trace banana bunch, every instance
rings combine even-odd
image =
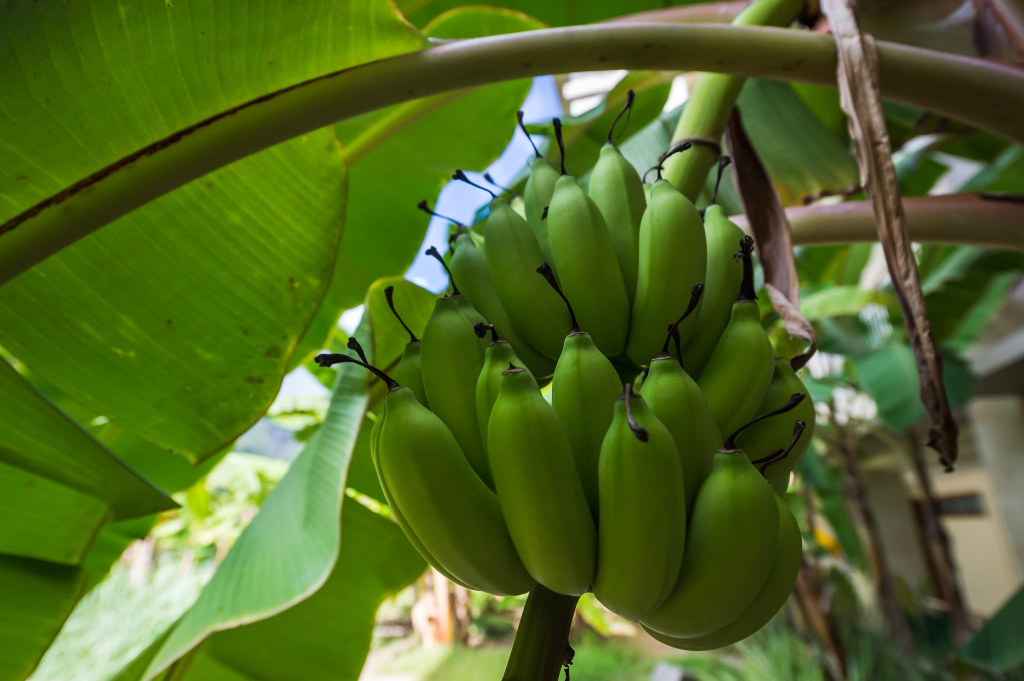
[[[321,367],[347,361],[365,367],[388,386],[371,436],[371,454],[391,513],[429,564],[458,584],[500,595],[522,594],[538,583],[559,594],[578,595],[590,590],[613,612],[641,624],[656,639],[685,650],[705,650],[728,645],[758,630],[781,608],[794,584],[801,560],[801,534],[783,498],[793,468],[809,444],[815,408],[789,362],[777,358],[757,312],[751,240],[714,204],[702,214],[672,184],[660,178],[649,188],[608,136],[587,186],[565,172],[560,123],[554,125],[563,160],[560,172],[537,151],[520,205],[493,193],[483,224],[457,228],[447,260],[433,247],[428,252],[446,268],[451,292],[439,298],[420,339],[412,334],[400,361],[386,372],[370,364],[354,339],[349,346],[359,355],[325,354],[316,358]],[[388,289],[387,300],[398,320],[401,304]],[[460,170],[453,177],[473,184]]]

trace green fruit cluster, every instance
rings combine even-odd
[[[389,507],[412,542],[433,567],[459,585],[496,594],[521,594],[539,583],[560,594],[579,595],[589,590],[612,611],[641,624],[656,638],[679,648],[702,650],[728,645],[758,630],[782,606],[794,583],[801,559],[801,532],[782,499],[791,471],[807,446],[815,414],[805,389],[787,361],[777,359],[760,321],[754,293],[751,241],[713,204],[702,217],[690,200],[663,179],[648,188],[612,142],[605,145],[587,187],[536,155],[519,212],[504,198],[494,196],[482,227],[458,232],[448,264],[453,293],[439,298],[420,341],[414,335],[390,376],[347,355],[320,355],[322,366],[342,361],[363,363],[389,385],[372,434],[371,454]]]

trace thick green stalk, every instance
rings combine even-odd
[[[973,194],[955,194],[938,196],[904,198],[903,203],[911,238],[913,242],[986,247],[1024,253],[1024,202],[1015,197],[1002,197]],[[794,244],[807,246],[875,242],[878,238],[871,202],[856,201],[835,204],[791,207],[786,209]],[[745,215],[731,218],[742,228],[749,231]]]
[[[695,202],[703,187],[708,171],[716,164],[720,151],[717,147],[726,128],[731,113],[746,79],[744,75],[728,75],[720,73],[701,73],[687,102],[676,128],[674,142],[685,140],[704,141],[695,143],[687,153],[673,155],[665,163],[663,177],[669,180],[688,198]],[[733,26],[786,26],[798,17],[805,4],[804,0],[758,0],[744,9],[733,21]]]
[[[538,584],[530,593],[525,607],[502,681],[556,681],[563,666],[569,660],[570,650],[568,636],[576,606],[579,597],[566,596],[555,593]]]
[[[323,126],[390,105],[460,89],[543,74],[600,69],[703,70],[795,81],[835,87],[837,57],[831,36],[796,30],[725,25],[606,24],[543,30],[461,41],[349,68],[268,95],[198,123],[115,162],[0,225],[0,284],[108,223],[190,181],[248,155]],[[1024,71],[991,62],[877,41],[882,95],[953,118],[1019,142],[1024,142]]]

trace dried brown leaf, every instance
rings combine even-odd
[[[734,110],[730,119],[727,132],[727,144],[733,160],[732,171],[757,248],[759,258],[765,274],[765,287],[774,308],[780,315],[790,336],[808,341],[808,351],[790,360],[794,369],[802,368],[817,350],[817,340],[813,327],[799,311],[799,284],[789,223],[784,208],[772,182],[745,132],[739,110]]]
[[[929,444],[937,451],[947,470],[952,470],[958,456],[958,432],[942,379],[941,356],[927,318],[922,290],[901,199],[882,107],[878,81],[877,55],[873,37],[860,34],[851,0],[822,0],[822,8],[829,21],[837,47],[838,57],[837,73],[842,107],[848,118],[848,124],[861,172],[861,182],[873,207],[879,238],[913,349],[921,381],[921,397],[930,419]]]
[[[975,12],[975,34],[980,54],[987,57],[1015,57],[1014,62],[1024,60],[1024,6],[1015,0],[973,0]],[[1007,50],[1001,46],[1006,43]]]

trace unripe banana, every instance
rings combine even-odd
[[[393,302],[394,286],[387,286],[385,290],[385,297],[391,310],[394,315],[409,334],[410,340],[404,349],[401,357],[391,374],[399,383],[409,388],[423,406],[428,406],[426,394],[424,389],[421,368],[421,343],[412,331],[405,323],[396,310]]]
[[[464,295],[460,294],[454,296],[463,315],[472,327],[479,323],[487,323],[485,318],[473,305],[469,298]],[[477,339],[480,343],[482,352],[486,347],[486,339]]]
[[[379,463],[379,436],[380,426],[383,421],[384,409],[382,404],[379,418],[374,424],[371,434],[371,458],[387,504],[392,515],[401,528],[412,545],[431,566],[449,580],[466,588],[474,588],[465,584],[451,574],[423,544],[415,534],[399,508],[386,482]]]
[[[647,364],[661,349],[666,327],[678,319],[684,310],[692,287],[705,279],[707,250],[703,228],[699,213],[692,203],[667,181],[661,179],[654,185],[641,222],[639,242],[639,266],[636,299],[632,312],[626,353],[636,364]],[[697,315],[693,315],[678,329],[681,344],[685,344],[694,332]]]
[[[769,387],[774,367],[774,351],[762,326],[753,286],[753,268],[751,258],[752,239],[745,237],[740,241],[741,249],[737,256],[743,259],[743,278],[739,298],[733,305],[730,320],[697,380],[721,433],[731,433],[754,416]]]
[[[452,271],[449,266],[448,261],[453,255],[450,249],[443,257],[435,246],[430,246],[425,253],[439,262],[445,271],[449,279],[449,285],[452,292],[450,296],[457,302],[458,308],[472,328],[481,323],[486,324],[486,320],[459,289]],[[481,357],[486,346],[486,341],[479,337]]]
[[[814,406],[806,388],[792,368],[788,360],[780,358],[775,361],[774,372],[769,388],[757,411],[758,416],[772,413],[785,405],[797,393],[805,398],[785,415],[764,419],[744,430],[737,438],[736,443],[752,461],[760,460],[785,447],[792,433],[792,424],[795,419],[805,422],[810,429],[790,452],[787,457],[767,469],[765,477],[777,493],[784,494],[789,483],[790,472],[794,470],[811,443],[816,416]]]
[[[691,510],[699,488],[711,470],[715,451],[722,445],[722,438],[702,392],[696,383],[683,368],[677,359],[669,355],[668,348],[672,335],[671,329],[661,353],[650,361],[648,372],[640,392],[652,412],[669,430],[677,447],[682,464],[687,510]],[[691,294],[691,302],[686,314],[692,313],[703,290],[702,285],[696,285]]]
[[[708,651],[731,645],[748,637],[766,625],[785,603],[789,596],[797,579],[801,563],[802,547],[801,535],[797,522],[781,497],[777,495],[775,499],[780,519],[778,543],[772,567],[763,587],[754,600],[740,616],[724,627],[708,635],[692,638],[677,638],[664,635],[652,630],[646,629],[656,640],[679,649],[691,651]]]
[[[704,214],[704,226],[707,248],[707,260],[704,301],[697,320],[697,330],[683,350],[682,358],[685,366],[695,375],[699,375],[711,354],[730,318],[732,307],[740,290],[743,274],[743,267],[734,257],[736,245],[744,236],[743,231],[727,218],[721,207],[716,204],[708,207]]]
[[[629,330],[629,302],[616,254],[601,211],[575,178],[563,174],[556,183],[547,218],[549,235],[554,256],[558,263],[558,281],[566,295],[573,301],[576,314],[581,326],[590,334],[596,346],[606,355],[612,357],[622,353]],[[562,145],[560,123],[555,119],[558,142]]]
[[[550,240],[547,214],[556,183],[559,178],[559,172],[543,157],[536,157],[530,163],[531,171],[524,192],[523,200],[526,219],[536,238],[546,261],[550,263],[555,262]]]
[[[599,469],[600,503],[597,570],[593,587],[595,596],[610,610],[631,621],[639,621],[655,610],[671,593],[679,576],[686,536],[686,504],[683,494],[684,476],[677,449],[669,431],[627,384],[624,395],[616,400],[614,418],[602,444]]]
[[[556,366],[551,384],[551,403],[569,439],[577,470],[594,519],[598,519],[598,462],[606,431],[612,422],[614,402],[621,391],[622,384],[617,372],[609,360],[596,346],[588,333],[580,330],[573,309],[557,284],[550,269],[543,266],[537,269],[564,300],[572,322],[572,327],[565,339],[563,349]]]
[[[536,269],[545,259],[537,240],[525,220],[513,211],[505,199],[495,198],[490,204],[485,226],[486,258],[496,291],[516,331],[530,347],[549,358],[556,359],[561,351],[563,333],[569,322],[567,313],[558,297],[536,274]]]
[[[634,166],[626,160],[612,140],[615,124],[624,113],[632,108],[634,92],[629,89],[626,105],[613,122],[606,142],[592,171],[587,192],[603,214],[619,266],[630,306],[634,304],[636,293],[638,270],[640,224],[646,207],[646,200],[643,183]]]
[[[371,438],[372,452],[387,499],[414,545],[423,547],[425,558],[436,562],[443,574],[453,576],[456,582],[491,593],[511,595],[523,593],[532,587],[533,582],[517,555],[496,498],[468,464],[453,435],[441,420],[417,401],[411,391],[373,367],[345,355],[321,355],[316,360],[322,367],[341,362],[357,363],[373,372],[387,384],[388,392],[383,402],[380,419]]]
[[[645,182],[643,186],[644,193],[645,199],[645,204],[650,202],[651,198],[652,192],[654,185],[650,183]]]
[[[475,401],[477,418],[485,452],[487,447],[487,427],[491,412],[500,390],[501,373],[511,364],[521,364],[520,360],[510,343],[499,337],[494,324],[476,324],[474,329],[478,336],[485,337],[490,330],[491,340],[485,352],[485,360],[476,384]]]
[[[524,191],[523,201],[526,219],[534,233],[543,254],[543,260],[549,263],[557,274],[558,269],[551,247],[548,228],[547,212],[560,173],[538,151],[523,123],[523,111],[518,111],[518,123],[534,150],[535,156],[530,162],[530,173]]]
[[[477,247],[468,233],[461,233],[455,241],[454,251],[449,264],[453,275],[457,278],[461,290],[488,323],[500,330],[504,339],[511,343],[519,357],[534,374],[540,376],[550,375],[554,369],[554,363],[529,345],[515,329],[511,319],[502,304],[496,289],[483,251]]]
[[[492,481],[478,425],[475,407],[476,384],[483,364],[483,352],[472,325],[464,313],[464,295],[439,298],[424,330],[421,353],[421,370],[425,392],[431,409],[450,429],[472,467],[484,482],[491,486]]]
[[[690,518],[684,559],[677,584],[665,603],[642,622],[652,630],[672,637],[690,637],[705,636],[725,627],[749,607],[765,583],[773,565],[779,530],[779,518],[774,493],[743,453],[726,443],[715,455],[712,469],[698,492]]]
[[[551,590],[566,595],[581,595],[592,585],[596,560],[596,530],[574,462],[568,438],[552,407],[544,400],[532,375],[521,367],[512,366],[503,373],[498,398],[494,404],[488,424],[488,448],[498,497],[513,542],[523,563],[533,578]]]

